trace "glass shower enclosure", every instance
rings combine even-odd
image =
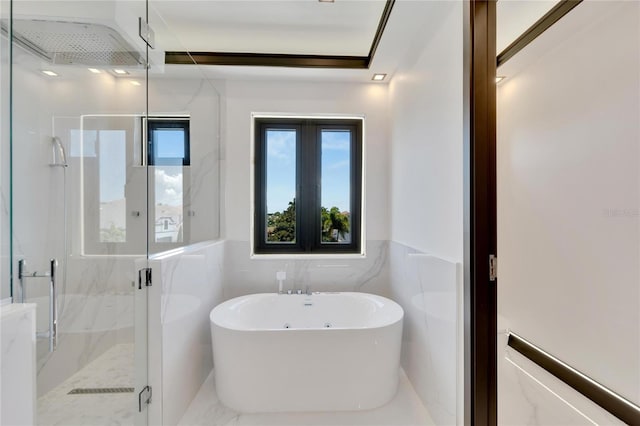
[[[175,150],[190,121],[183,116],[149,118],[149,75],[161,75],[164,70],[163,39],[156,41],[149,18],[147,1],[13,1],[11,17],[2,1],[3,25],[2,52],[11,68],[11,126],[2,125],[2,131],[11,130],[10,146],[2,146],[11,162],[3,161],[3,192],[9,210],[1,232],[10,245],[4,251],[2,275],[11,276],[10,295],[14,301],[37,304],[37,424],[147,424],[146,403],[151,397],[147,384],[147,290],[151,277],[147,267],[149,253],[180,245],[188,240],[183,218],[184,206],[164,200],[161,218],[157,216],[157,166],[163,165],[165,177],[177,179],[186,164],[177,159],[189,154]],[[2,68],[3,85],[9,81]]]

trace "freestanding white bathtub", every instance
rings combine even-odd
[[[363,293],[314,293],[310,295],[281,295],[269,293],[244,296],[229,300],[215,307],[210,313],[216,386],[219,398],[227,406],[241,412],[312,411],[363,410],[381,406],[391,400],[397,391],[402,330],[403,309],[396,303],[384,297]]]

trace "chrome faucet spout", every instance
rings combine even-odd
[[[283,294],[283,283],[286,279],[286,272],[284,271],[278,271],[276,274],[276,279],[278,282],[278,294]]]

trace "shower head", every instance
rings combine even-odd
[[[134,48],[115,30],[107,25],[91,23],[30,19],[13,19],[13,41],[28,51],[53,64],[73,64],[89,66],[140,66],[144,64],[144,56]]]
[[[60,138],[56,136],[53,136],[51,142],[52,140],[52,162],[49,166],[56,167],[68,167],[65,149]]]

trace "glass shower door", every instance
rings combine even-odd
[[[12,281],[14,302],[37,303],[37,424],[147,424],[147,289],[146,284],[148,215],[144,125],[147,114],[147,45],[139,36],[139,18],[146,20],[146,1],[13,1],[12,32],[12,192],[11,207]]]

